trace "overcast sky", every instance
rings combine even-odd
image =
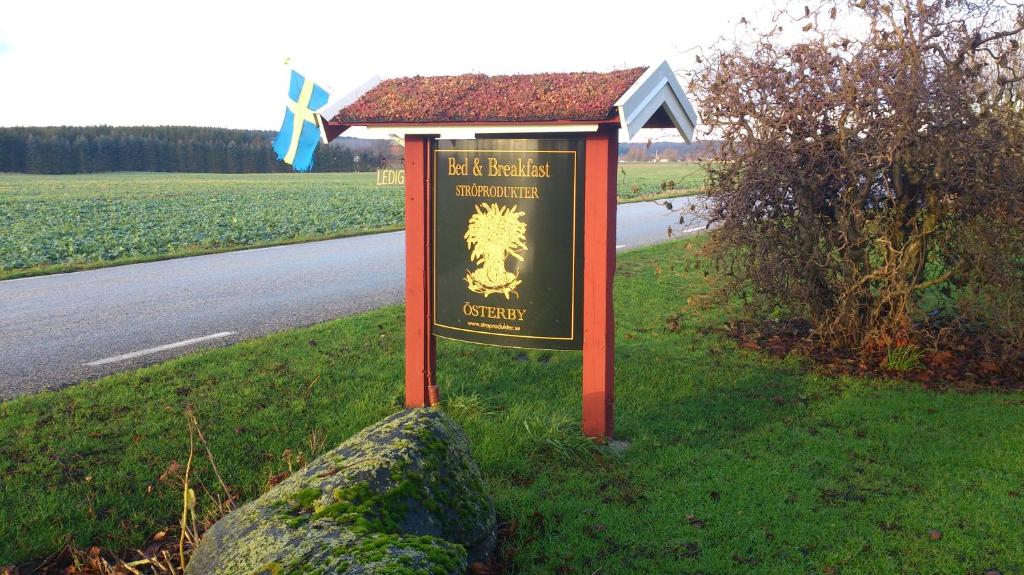
[[[89,125],[195,125],[276,130],[280,126],[287,89],[286,56],[301,70],[340,96],[375,75],[389,77],[477,72],[489,74],[572,71],[600,71],[668,62],[678,69],[693,62],[692,46],[712,44],[719,35],[731,35],[739,18],[770,8],[769,0],[586,2],[541,1],[347,2],[230,2],[189,0],[112,2],[97,0],[58,2],[42,0],[3,0],[0,4],[0,126]]]

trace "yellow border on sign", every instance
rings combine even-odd
[[[477,149],[440,149],[434,148],[434,155],[432,200],[431,204],[432,228],[432,291],[433,300],[432,321],[433,325],[453,330],[502,337],[529,339],[572,341],[575,336],[575,310],[576,251],[577,199],[578,163],[577,150],[499,150]],[[505,334],[486,331],[475,330],[442,324],[437,321],[436,255],[437,237],[436,213],[438,154],[442,152],[459,152],[516,153],[520,154],[525,152],[536,153],[572,154],[573,175],[572,180],[572,258],[570,317],[570,337],[555,337]]]

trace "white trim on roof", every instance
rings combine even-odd
[[[692,141],[695,129],[700,120],[666,60],[659,65],[650,67],[614,104],[618,108],[622,129],[627,132],[627,138],[632,138],[660,110],[664,110],[675,127],[688,143]]]
[[[516,124],[490,126],[458,124],[446,125],[421,125],[404,127],[388,126],[375,127],[367,126],[367,132],[372,135],[400,137],[411,134],[416,135],[439,135],[439,139],[475,139],[478,134],[507,134],[593,132],[598,130],[598,123],[562,124]]]
[[[315,111],[320,116],[320,120],[317,125],[320,127],[321,141],[325,144],[329,142],[324,129],[324,124],[330,120],[343,108],[353,103],[364,94],[379,84],[383,79],[379,76],[374,76],[350,92],[328,103]]]

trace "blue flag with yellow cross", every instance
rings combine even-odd
[[[279,159],[290,165],[297,171],[309,171],[313,164],[313,156],[320,139],[319,117],[315,111],[328,103],[329,96],[328,92],[292,69],[289,90],[289,100],[280,132],[274,142],[273,147]]]

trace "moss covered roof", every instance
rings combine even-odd
[[[640,67],[603,73],[586,72],[529,74],[494,76],[479,74],[425,77],[419,76],[385,80],[343,109],[331,121],[350,125],[381,123],[468,123],[562,121],[601,121],[615,117],[614,104],[622,94],[640,78],[646,69]]]

